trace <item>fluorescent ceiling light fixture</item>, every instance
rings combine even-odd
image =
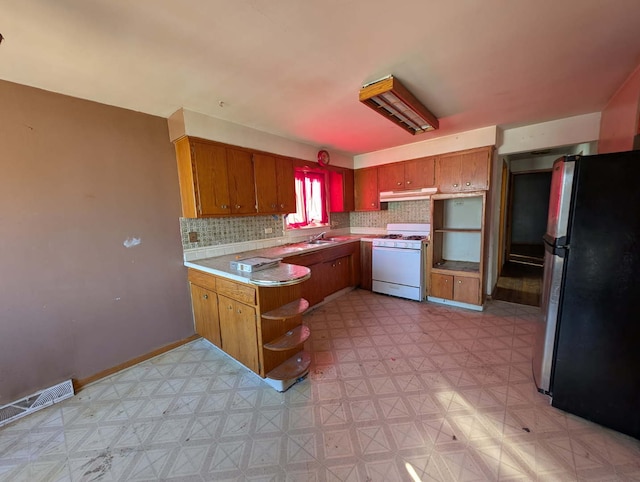
[[[439,125],[438,119],[425,107],[396,79],[391,75],[377,81],[364,85],[359,91],[359,100],[369,107],[401,127],[413,135],[438,129]]]

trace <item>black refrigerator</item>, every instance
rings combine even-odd
[[[569,156],[558,159],[553,166],[547,231],[544,237],[545,253],[542,304],[543,321],[538,332],[533,357],[533,373],[538,390],[551,396],[553,406],[640,439],[640,151],[625,152],[590,156]]]

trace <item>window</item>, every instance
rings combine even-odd
[[[286,220],[287,228],[294,229],[309,226],[327,225],[328,221],[328,216],[326,198],[326,178],[324,172],[305,171],[296,169],[295,174],[296,208],[296,212],[287,215]]]

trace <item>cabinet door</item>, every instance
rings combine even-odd
[[[367,168],[363,169],[359,169],[354,172],[355,196],[355,211],[374,211],[379,210],[380,205],[379,200],[378,177],[378,172],[377,168]]]
[[[229,194],[231,210],[231,214],[251,214],[256,213],[255,183],[254,178],[252,156],[250,152],[241,150],[227,148],[227,167],[229,187]]]
[[[393,163],[382,165],[378,167],[378,191],[388,191],[401,190],[405,189],[405,162],[396,162]]]
[[[334,284],[332,293],[348,287],[351,285],[351,256],[344,256],[335,260],[331,264],[332,269],[331,272],[331,276],[334,280]]]
[[[253,164],[255,180],[257,209],[258,213],[275,213],[279,212],[278,207],[278,185],[276,163],[276,157],[263,154],[253,154]]]
[[[436,158],[436,181],[439,191],[445,193],[460,192],[461,160],[459,155],[453,155],[449,156]]]
[[[405,189],[417,189],[425,187],[431,187],[435,185],[435,157],[425,157],[404,162]]]
[[[286,214],[296,212],[296,203],[295,186],[294,167],[292,159],[276,157],[276,175],[278,212]]]
[[[303,298],[307,299],[311,307],[323,301],[327,290],[326,268],[325,263],[321,262],[306,266],[311,270],[311,277],[303,283],[301,289]]]
[[[330,168],[329,175],[330,212],[348,212],[354,210],[354,181],[353,170],[349,169]]]
[[[344,212],[350,212],[355,210],[354,189],[354,170],[350,169],[346,169],[343,171],[344,193]]]
[[[479,288],[479,279],[473,277],[455,276],[454,280],[453,295],[453,300],[476,305],[480,305]]]
[[[205,216],[231,214],[229,186],[227,181],[228,177],[226,155],[226,149],[223,147],[192,141],[191,146],[192,168],[194,172],[194,177],[197,211],[197,216]]]
[[[253,371],[259,374],[258,344],[257,341],[257,325],[256,312],[255,308],[236,301],[219,294],[219,310],[220,328],[222,343],[222,349],[231,356]]]
[[[360,269],[361,273],[360,288],[371,291],[372,289],[372,242],[361,241],[360,262]]]
[[[195,329],[196,333],[200,335],[221,349],[220,326],[218,312],[218,303],[216,293],[200,287],[196,285],[191,284],[191,292]]]
[[[461,156],[461,191],[467,191],[489,190],[489,170],[491,150],[489,149],[469,153]]]
[[[430,296],[437,297],[435,298],[453,299],[453,276],[436,273],[431,273],[431,282],[429,288],[430,292]]]

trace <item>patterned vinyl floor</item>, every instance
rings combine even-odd
[[[355,290],[304,316],[313,333],[307,347],[313,355],[310,376],[281,395],[204,340],[198,340],[88,386],[73,398],[0,428],[0,481],[132,481],[155,480],[202,481],[397,481],[543,480],[548,481],[597,480],[640,480],[640,442],[550,407],[547,397],[537,393],[532,380],[530,361],[538,308],[494,301],[481,313],[400,299]]]

